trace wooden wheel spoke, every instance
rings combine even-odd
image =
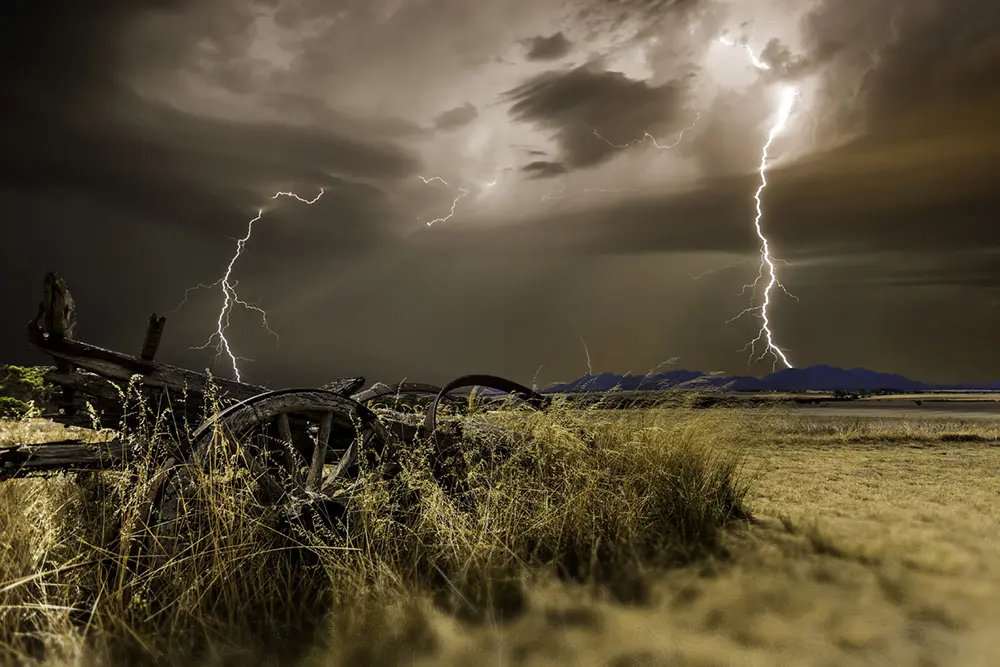
[[[334,470],[325,477],[319,491],[325,494],[329,492],[334,484],[340,479],[346,477],[348,471],[357,461],[359,448],[363,449],[372,436],[366,434],[361,441],[360,448],[358,437],[354,440],[344,453]]]
[[[292,433],[288,413],[282,413],[277,416],[276,424],[281,452],[281,463],[285,472],[295,486],[299,487],[303,485],[301,470],[305,462],[294,445],[294,438]]]
[[[320,425],[314,450],[311,465],[306,482],[306,491],[318,491],[322,477],[333,420],[333,412],[324,412],[320,420]]]

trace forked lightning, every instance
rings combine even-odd
[[[655,148],[660,149],[672,149],[679,145],[682,141],[686,132],[692,131],[695,127],[700,119],[700,112],[697,112],[691,124],[681,129],[673,142],[668,144],[659,144],[654,136],[646,131],[641,138],[635,139],[624,144],[616,144],[608,140],[596,130],[591,131],[596,137],[614,148],[623,149],[636,144],[650,141]]]
[[[234,353],[225,333],[230,324],[230,315],[235,304],[260,314],[265,329],[273,335],[278,336],[269,327],[264,310],[239,298],[236,288],[239,283],[230,281],[234,266],[252,235],[254,224],[262,218],[264,209],[259,209],[257,216],[249,221],[245,235],[237,241],[236,251],[231,258],[222,277],[211,285],[199,284],[186,290],[184,300],[173,310],[175,311],[184,305],[191,291],[204,288],[208,289],[221,286],[223,294],[223,303],[217,319],[217,329],[204,344],[193,349],[203,349],[215,345],[216,359],[225,353],[231,362],[234,376],[237,381],[242,381],[241,374],[238,365],[238,360],[246,360]],[[316,203],[325,192],[322,188],[313,199],[306,199],[293,192],[277,192],[271,198],[290,197],[309,205]]]
[[[438,217],[425,223],[429,227],[439,222],[444,222],[450,219],[455,215],[458,202],[472,193],[464,188],[458,188],[458,194],[453,200],[448,214],[442,217]],[[417,176],[425,185],[437,181],[450,188],[450,184],[439,176],[427,177],[419,175]],[[496,178],[491,182],[480,185],[482,190],[494,187],[500,179]]]
[[[797,89],[791,86],[781,88],[779,105],[762,150],[759,168],[759,185],[754,195],[756,210],[754,228],[761,243],[759,272],[756,280],[744,289],[755,289],[766,279],[761,305],[743,310],[735,319],[745,314],[759,311],[762,324],[758,336],[748,343],[752,360],[760,360],[769,353],[788,367],[793,367],[784,351],[775,343],[768,312],[774,287],[784,289],[777,277],[776,260],[771,256],[770,245],[762,227],[763,213],[762,196],[766,188],[770,149],[775,138],[785,129],[799,95]],[[233,307],[239,305],[260,315],[265,329],[277,337],[268,325],[266,314],[262,309],[241,299],[236,291],[238,282],[232,280],[233,269],[251,236],[254,224],[262,218],[264,209],[260,209],[255,217],[249,221],[246,234],[237,241],[236,250],[230,260],[222,277],[210,285],[200,284],[188,289],[179,308],[184,305],[190,292],[196,289],[222,287],[223,302],[217,318],[216,329],[205,344],[195,349],[202,349],[214,345],[217,353],[216,358],[224,354],[229,358],[236,381],[242,380],[237,361],[244,359],[235,354],[226,336]],[[634,144],[649,141],[658,149],[674,149],[683,139],[685,133],[693,129],[701,117],[697,113],[693,122],[682,129],[672,143],[662,145],[648,132],[640,138],[621,145],[614,144],[594,130],[592,134],[612,147],[625,148]],[[761,70],[771,69],[748,45],[724,37],[719,39],[720,43],[745,49],[754,67]],[[472,192],[459,187],[447,215],[426,222],[427,227],[453,218],[460,201]],[[321,188],[313,199],[306,199],[293,192],[277,192],[271,198],[290,197],[309,205],[314,204],[325,192]],[[449,189],[450,184],[439,176],[426,177],[418,176],[425,185],[437,181]],[[566,186],[561,185],[541,197],[544,199],[559,199]],[[765,344],[764,351],[754,359],[759,343]],[[483,185],[483,189],[495,186],[494,182]]]
[[[754,195],[756,215],[754,219],[754,226],[756,234],[760,240],[760,262],[758,275],[753,283],[744,287],[755,291],[759,284],[766,279],[761,305],[747,308],[729,321],[735,320],[743,315],[760,311],[761,327],[758,334],[748,345],[751,352],[751,363],[762,359],[770,352],[776,365],[779,360],[789,368],[793,367],[786,354],[775,342],[768,311],[771,301],[772,290],[776,287],[789,294],[777,278],[776,260],[771,254],[769,242],[763,231],[762,225],[763,215],[762,195],[767,186],[767,172],[769,164],[769,154],[773,141],[783,132],[787,125],[796,102],[799,98],[799,92],[794,86],[786,85],[781,88],[779,101],[774,120],[768,132],[766,141],[761,152],[761,158],[758,170],[759,178],[759,185]],[[747,44],[740,44],[724,37],[718,41],[728,46],[739,46],[746,49],[755,68],[762,70],[770,70],[769,66],[759,58]],[[757,345],[764,343],[764,348],[760,355],[755,357]]]

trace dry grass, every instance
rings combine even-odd
[[[265,515],[249,512],[213,481],[202,484],[215,518],[198,549],[143,577],[131,589],[107,582],[96,562],[118,526],[113,478],[8,481],[0,486],[0,651],[11,664],[96,664],[119,663],[363,665],[500,665],[713,666],[994,665],[1000,661],[1000,428],[990,421],[806,418],[778,410],[675,410],[555,412],[545,415],[501,414],[516,435],[519,454],[501,465],[474,456],[464,494],[445,494],[428,473],[426,452],[413,451],[398,482],[369,487],[346,532],[295,534],[308,549],[292,549]],[[45,429],[31,424],[9,424],[0,441],[24,437],[14,429]],[[746,503],[761,522],[732,522]],[[484,443],[470,444],[470,452],[485,453]]]
[[[979,421],[801,419],[788,413],[770,412],[740,418],[740,437],[756,444],[750,459],[759,472],[748,501],[764,524],[734,529],[726,542],[733,558],[708,558],[684,568],[646,572],[648,598],[642,606],[623,606],[553,582],[533,588],[529,611],[501,628],[456,629],[452,621],[432,611],[422,615],[438,640],[438,649],[415,664],[645,665],[650,666],[805,665],[982,666],[1000,664],[1000,459],[997,426]]]
[[[458,647],[466,629],[496,634],[537,612],[545,590],[585,591],[592,604],[636,605],[649,602],[649,572],[725,556],[723,527],[745,516],[742,504],[752,478],[743,467],[748,442],[733,415],[553,410],[545,414],[500,413],[512,441],[467,442],[457,489],[445,489],[431,474],[432,452],[418,446],[402,457],[403,472],[393,480],[367,484],[344,527],[288,530],[280,513],[257,508],[239,491],[240,477],[220,474],[199,480],[200,501],[209,511],[187,526],[191,550],[128,578],[111,548],[135,515],[137,495],[124,475],[109,473],[9,481],[0,486],[0,662],[35,664],[177,663],[182,664],[395,664],[412,660],[415,652],[434,662]],[[38,422],[5,423],[2,441],[25,441],[65,437],[61,430]],[[514,454],[500,459],[490,455],[500,446],[512,447]],[[141,461],[137,468],[139,486],[148,477]]]

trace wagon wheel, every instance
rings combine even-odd
[[[414,383],[402,382],[396,385],[390,385],[379,382],[368,388],[352,395],[352,399],[362,403],[367,404],[390,396],[397,397],[406,394],[417,394],[436,395],[441,392],[441,388],[435,385],[420,383]]]
[[[264,393],[229,407],[202,424],[192,435],[183,460],[175,459],[166,463],[151,491],[150,504],[156,514],[150,528],[158,556],[171,555],[181,546],[179,538],[180,518],[196,504],[194,479],[198,471],[213,471],[218,464],[236,464],[223,469],[241,471],[250,475],[255,498],[262,505],[273,505],[286,500],[299,507],[310,501],[329,501],[341,507],[346,506],[358,474],[359,459],[363,454],[366,462],[375,463],[392,442],[392,437],[373,412],[363,405],[338,393],[322,389],[287,389]],[[330,471],[325,470],[326,464],[334,464]],[[315,432],[315,442],[309,435]]]
[[[536,409],[543,409],[551,403],[550,398],[520,384],[501,377],[484,374],[475,374],[458,377],[442,387],[426,412],[422,430],[423,437],[432,438],[436,435],[437,427],[437,412],[440,402],[452,391],[459,388],[478,386],[501,391],[517,396]]]
[[[395,385],[390,385],[378,382],[365,390],[357,393],[352,396],[354,400],[369,406],[381,404],[391,408],[395,406],[385,399],[392,399],[397,401],[404,396],[422,395],[432,399],[442,393],[442,388],[436,385],[421,383],[402,382]],[[458,406],[462,405],[465,399],[445,392],[442,398]],[[418,435],[415,430],[413,436]]]
[[[462,387],[483,387],[500,390],[515,395],[536,409],[543,409],[549,405],[550,399],[520,384],[497,376],[478,374],[459,377],[443,386],[425,414],[420,434],[432,442],[435,452],[432,467],[436,479],[452,492],[461,492],[467,472],[467,461],[459,446],[469,437],[477,441],[495,435],[504,435],[504,431],[487,424],[459,423],[457,430],[441,431],[438,427],[437,410],[442,398],[449,392]],[[489,450],[487,457],[496,462],[504,460],[512,450],[506,445],[494,446],[480,452],[480,456]]]

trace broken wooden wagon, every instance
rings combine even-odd
[[[138,357],[106,349],[74,339],[76,319],[73,301],[64,281],[52,273],[45,275],[44,296],[36,318],[28,324],[29,342],[55,359],[55,368],[45,376],[53,388],[51,420],[66,425],[95,429],[98,417],[104,426],[121,427],[116,438],[106,442],[88,443],[84,439],[0,446],[0,479],[85,469],[126,469],[130,462],[154,455],[155,471],[143,498],[143,521],[157,528],[152,532],[166,537],[184,506],[182,501],[192,466],[210,467],[220,453],[232,459],[234,443],[242,466],[255,473],[262,501],[274,504],[325,502],[347,507],[364,462],[391,463],[401,450],[420,441],[443,450],[461,441],[468,424],[458,417],[442,419],[438,413],[446,402],[462,403],[455,390],[481,387],[516,396],[538,410],[548,405],[548,398],[515,382],[489,375],[466,375],[440,387],[421,383],[374,384],[366,389],[364,377],[343,378],[317,388],[270,389],[207,375],[154,361],[166,318],[152,316]],[[134,425],[145,418],[164,419],[168,427],[152,431],[165,442],[154,442]],[[402,399],[424,395],[424,413],[394,409]]]

